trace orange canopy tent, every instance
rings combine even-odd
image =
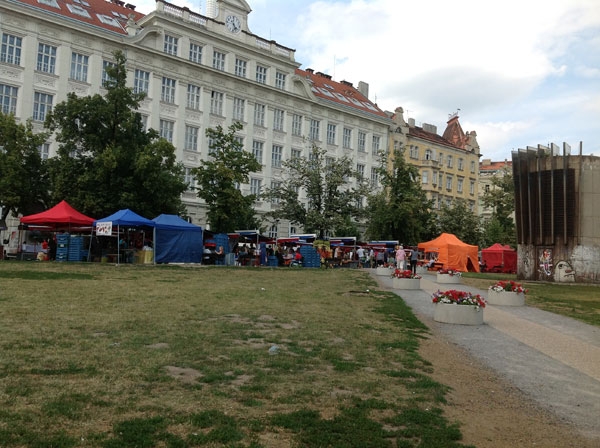
[[[509,246],[496,243],[488,248],[482,249],[481,253],[482,261],[485,265],[487,271],[496,272],[512,273],[516,272],[517,264],[517,252]]]
[[[442,233],[440,236],[428,242],[419,243],[418,246],[419,251],[426,252],[436,252],[438,255],[438,262],[443,264],[443,269],[452,269],[463,272],[472,271],[479,272],[478,251],[478,246],[470,245],[463,242],[454,235],[447,233]]]

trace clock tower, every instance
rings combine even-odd
[[[238,34],[242,31],[249,32],[247,22],[248,14],[252,11],[248,3],[244,0],[209,0],[207,3],[207,10],[206,15],[211,18],[224,23],[227,31],[233,34]]]

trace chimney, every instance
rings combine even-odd
[[[313,72],[315,71],[311,68],[306,68],[306,69],[305,71],[311,74],[315,73]]]
[[[207,0],[206,7],[206,16],[209,18],[216,18],[218,9],[217,8],[217,0]]]
[[[424,131],[434,134],[437,134],[437,127],[434,125],[429,124],[427,123],[423,123],[422,127]]]
[[[415,125],[415,120],[414,118],[410,118],[409,117],[408,122],[409,127],[413,127],[414,129]]]
[[[347,85],[345,86],[353,87],[353,86],[352,82],[346,81],[347,80],[343,80],[342,79],[341,84]]]
[[[359,81],[358,86],[358,90],[361,94],[367,98],[369,97],[369,84],[362,81]]]

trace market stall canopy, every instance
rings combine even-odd
[[[495,243],[496,244],[481,250],[481,259],[485,266],[487,271],[496,272],[511,273],[516,272],[517,266],[517,252],[508,246]]]
[[[53,230],[58,229],[82,227],[89,227],[94,223],[94,219],[83,214],[74,209],[74,208],[64,200],[53,207],[43,212],[22,217],[20,220],[21,223],[31,226],[47,227]]]
[[[478,250],[478,246],[470,245],[463,242],[453,234],[443,233],[439,236],[431,241],[418,244],[418,250],[425,252],[438,252],[438,262],[443,264],[443,269],[452,269],[464,272],[470,271],[479,272]]]
[[[274,239],[264,235],[261,235],[259,230],[237,230],[233,233],[229,233],[228,236],[232,239],[236,239],[241,242],[257,243],[264,242],[268,244],[274,244],[275,240]]]
[[[155,225],[154,221],[150,220],[139,215],[129,209],[124,209],[118,211],[110,216],[100,219],[94,221],[93,224],[97,228],[98,223],[102,223],[111,222],[113,226],[128,227],[150,227],[154,229]]]
[[[188,222],[176,215],[162,214],[152,220],[155,224],[154,249],[155,263],[201,263],[203,254],[203,234],[202,227],[196,225]]]

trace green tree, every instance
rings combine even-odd
[[[490,245],[497,242],[514,246],[516,243],[516,230],[513,218],[513,214],[515,210],[514,183],[512,174],[505,168],[500,175],[494,175],[491,179],[491,188],[483,193],[483,203],[485,207],[492,209],[492,216],[489,222],[485,223],[485,236],[486,244]]]
[[[353,167],[355,163],[348,157],[337,158],[327,157],[327,152],[313,144],[309,157],[296,157],[284,162],[285,179],[280,186],[266,189],[265,197],[279,202],[278,208],[268,214],[273,218],[289,220],[292,224],[301,225],[305,232],[317,234],[321,238],[338,230],[343,231],[349,230],[348,219],[358,221],[364,216],[363,204],[368,192],[368,184]],[[299,192],[302,188],[307,198],[306,206],[300,199]],[[352,186],[351,178],[357,182]]]
[[[48,189],[45,165],[37,148],[46,141],[48,134],[44,133],[35,134],[29,121],[25,124],[18,124],[13,115],[0,114],[0,205],[3,211],[0,219],[5,220],[11,210],[14,214],[22,214],[26,215],[44,210],[48,205]]]
[[[461,199],[455,199],[450,206],[444,204],[438,214],[438,233],[452,233],[465,243],[478,246],[482,244],[482,235],[480,218],[477,214],[470,210],[465,200]]]
[[[257,229],[259,224],[255,216],[254,204],[257,199],[257,195],[253,194],[244,196],[238,186],[249,181],[249,173],[260,171],[261,165],[252,154],[244,150],[242,144],[235,136],[236,132],[244,128],[240,122],[234,122],[226,133],[220,125],[215,128],[207,128],[206,134],[210,142],[211,159],[202,161],[200,166],[192,170],[197,182],[198,196],[205,201],[208,209],[207,216],[212,231],[223,232],[230,232],[243,229]]]
[[[402,150],[398,149],[393,153],[392,157],[383,159],[379,174],[384,190],[369,197],[367,237],[373,240],[397,240],[406,244],[415,245],[430,235],[429,229],[432,216],[430,210],[432,205],[421,187],[418,168],[406,162]]]
[[[108,79],[104,86],[107,91],[105,96],[98,95],[79,97],[72,93],[68,95],[67,101],[58,104],[47,118],[46,125],[50,130],[56,132],[56,138],[59,143],[58,155],[49,161],[50,182],[53,201],[67,200],[84,213],[97,217],[106,216],[120,209],[129,208],[144,216],[153,217],[162,213],[178,214],[185,212],[180,195],[188,188],[183,179],[183,166],[176,161],[175,147],[160,137],[155,130],[144,131],[140,113],[136,112],[144,95],[135,93],[126,86],[126,57],[119,51],[114,53],[115,65],[106,68]]]

